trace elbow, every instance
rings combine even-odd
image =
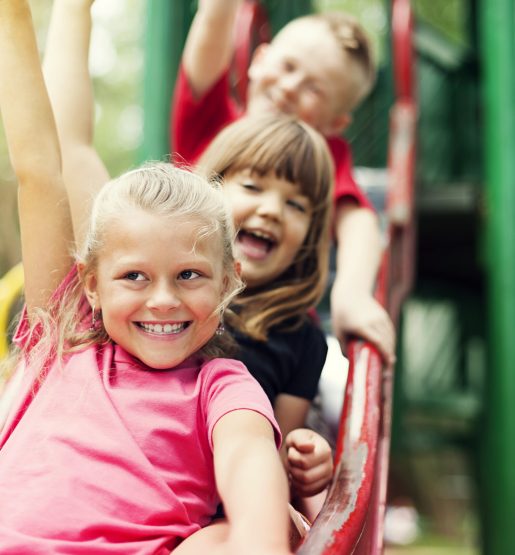
[[[11,157],[11,163],[20,187],[25,187],[37,186],[44,189],[51,186],[56,183],[62,181],[62,174],[61,161],[59,156],[46,156],[39,153],[34,153],[29,156],[15,157]]]

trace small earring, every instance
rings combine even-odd
[[[91,324],[89,330],[91,331],[95,331],[97,326],[96,327],[97,320],[95,308],[95,304],[93,302],[92,311]]]
[[[219,323],[217,328],[215,332],[216,335],[219,336],[223,335],[225,332],[225,328],[223,320],[223,316],[222,316]]]

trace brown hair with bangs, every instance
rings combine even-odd
[[[272,173],[279,178],[287,180],[299,186],[300,192],[310,200],[312,208],[310,225],[305,239],[291,266],[277,279],[263,286],[244,291],[234,302],[249,334],[258,339],[265,340],[271,327],[280,326],[286,329],[293,329],[301,324],[308,310],[319,302],[324,292],[328,271],[329,241],[334,173],[332,158],[324,138],[306,123],[288,116],[264,115],[260,116],[246,116],[225,128],[211,143],[199,161],[198,168],[212,179],[222,180],[231,173],[247,170],[262,176]]]

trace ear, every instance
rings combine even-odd
[[[270,46],[270,43],[260,43],[256,48],[253,54],[248,70],[248,75],[250,82],[258,76],[261,69],[261,65],[266,54]]]
[[[240,261],[235,260],[234,263],[234,270],[236,274],[240,279],[241,277],[242,267]],[[228,291],[229,287],[229,278],[227,274],[226,274],[223,279],[223,290],[224,294]]]
[[[86,273],[83,264],[79,263],[78,266],[78,270],[84,290],[87,299],[91,307],[95,307],[95,309],[101,309],[100,298],[98,294],[97,287],[98,283],[96,274],[92,270]]]
[[[332,121],[329,124],[329,130],[322,132],[327,136],[337,136],[342,134],[352,122],[352,116],[349,112],[345,112],[334,117]]]

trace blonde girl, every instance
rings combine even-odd
[[[26,308],[15,338],[26,380],[0,437],[0,544],[4,553],[160,553],[288,553],[287,485],[275,447],[273,413],[265,396],[240,362],[211,357],[221,312],[240,287],[231,248],[232,228],[220,192],[201,178],[168,165],[154,164],[127,173],[103,187],[94,204],[90,224],[75,265],[69,254],[71,231],[67,196],[63,185],[58,139],[40,68],[30,10],[25,0],[0,1],[0,103],[11,159],[20,186],[20,218],[25,276]],[[226,506],[229,523],[195,534],[208,521],[220,497]]]
[[[307,310],[316,304],[323,290],[327,271],[328,233],[332,171],[330,156],[322,138],[308,126],[287,118],[278,120],[267,118],[253,124],[246,130],[241,126],[227,131],[211,162],[206,160],[206,173],[223,177],[222,190],[232,208],[236,206],[228,194],[238,190],[241,170],[253,169],[264,178],[263,184],[278,171],[279,184],[273,183],[272,191],[281,191],[280,203],[287,207],[286,231],[300,223],[302,239],[291,243],[275,242],[282,248],[273,248],[269,241],[271,255],[264,258],[278,262],[273,275],[267,273],[263,284],[251,283],[251,257],[241,256],[242,271],[249,290],[236,305],[242,320],[250,328],[250,335],[242,333],[237,341],[252,341],[246,360],[254,366],[259,358],[268,378],[259,380],[272,401],[286,441],[284,456],[296,495],[311,495],[324,488],[330,479],[332,471],[331,452],[326,442],[311,432],[303,431],[290,434],[294,429],[304,426],[305,416],[314,393],[326,352],[324,336],[306,317]],[[109,178],[108,174],[93,145],[93,95],[88,65],[88,57],[91,29],[91,0],[55,0],[45,53],[44,71],[57,122],[63,154],[63,168],[70,204],[75,237],[80,245],[84,239],[90,200]],[[302,346],[311,345],[311,349],[304,351],[304,372],[298,371],[297,356],[288,360],[286,376],[277,381],[282,361],[275,355],[285,341],[290,353],[300,338]],[[235,247],[238,259],[242,254],[242,242],[238,240]],[[244,220],[234,213],[236,226],[240,228]],[[277,348],[268,349],[275,341],[277,331]],[[295,333],[283,334],[288,326]],[[268,360],[260,358],[263,351]]]

